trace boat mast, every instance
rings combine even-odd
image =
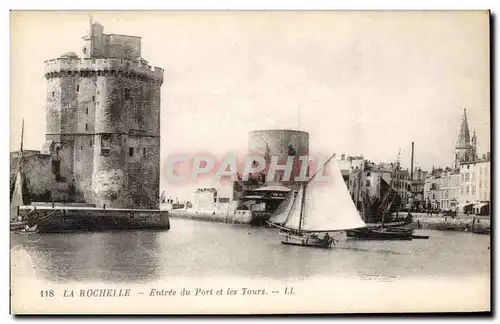
[[[325,167],[325,165],[336,155],[335,153],[321,166],[323,167],[319,168],[318,169],[308,181],[304,184],[303,185],[303,191],[302,195],[300,211],[299,228],[299,232],[302,231],[303,221],[305,215],[304,214],[304,207],[305,203],[306,189],[307,185],[316,175],[319,171]]]
[[[23,144],[24,128],[24,118],[22,121],[21,139],[20,148],[20,152],[22,155],[23,149]]]
[[[301,202],[300,216],[299,221],[299,232],[303,231],[302,230],[304,215],[304,209],[305,199],[306,189],[306,185],[304,185],[303,188],[303,190]]]
[[[310,179],[306,181],[306,185],[314,178],[319,171],[325,167],[325,166],[336,154],[334,153],[322,166],[322,167],[316,170],[316,171]]]
[[[18,171],[20,171],[22,166],[23,151],[23,147],[24,129],[24,120],[23,118],[22,123],[21,136],[20,147],[18,163]]]

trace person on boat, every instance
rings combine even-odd
[[[326,233],[323,239],[324,239],[325,242],[330,243],[331,239],[331,238],[328,233]]]

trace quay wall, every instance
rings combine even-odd
[[[21,206],[19,209],[19,214],[24,221],[31,227],[36,224],[39,232],[52,233],[62,232],[122,230],[169,230],[170,226],[169,215],[168,211],[156,210],[132,209],[108,209],[81,207],[64,205],[53,208],[45,206]]]
[[[417,216],[413,216],[415,230],[416,229],[443,230],[454,231],[481,232],[485,233],[491,231],[491,222],[489,217],[481,217],[473,216],[452,218],[450,217],[435,217]]]
[[[222,223],[235,224],[251,224],[253,219],[251,211],[246,210],[228,211],[220,211],[214,210],[210,211],[206,210],[184,209],[175,209],[170,212],[170,216],[173,218],[180,218],[196,220],[216,222]]]

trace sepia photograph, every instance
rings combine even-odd
[[[32,11],[10,11],[10,247],[10,313],[16,315],[41,314],[131,314],[199,315],[491,313],[491,267],[492,182],[490,42],[492,16],[489,10],[438,11],[288,10],[264,11],[197,10],[161,11]]]

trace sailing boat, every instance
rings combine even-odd
[[[21,134],[21,144],[19,154],[18,163],[13,185],[14,186],[12,196],[10,202],[10,224],[11,230],[17,230],[24,229],[27,223],[19,219],[19,207],[24,205],[24,195],[23,191],[24,181],[23,158],[23,143],[24,123],[23,119]]]
[[[285,236],[284,244],[323,248],[331,248],[335,241],[328,233],[342,231],[350,229],[362,228],[366,226],[354,205],[343,178],[333,154],[325,163],[309,180],[301,184],[299,189],[291,193],[269,219],[268,224],[279,229],[281,234]],[[316,176],[319,171],[331,165],[331,174],[326,181],[320,181]],[[325,233],[324,237],[320,237],[320,233]]]

